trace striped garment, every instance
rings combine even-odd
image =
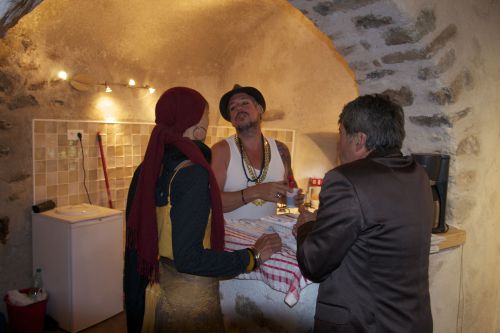
[[[236,279],[249,280],[261,280],[274,290],[284,293],[284,301],[288,306],[292,307],[300,300],[300,292],[311,282],[303,277],[298,266],[296,258],[296,243],[295,239],[292,235],[292,228],[296,221],[296,216],[292,215],[276,215],[259,219],[240,219],[226,220],[225,231],[225,249],[230,251],[249,247],[253,245],[258,237],[265,233],[277,232],[281,238],[283,243],[282,250],[274,255],[255,271],[237,276]]]

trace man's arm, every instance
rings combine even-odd
[[[297,231],[297,259],[301,270],[305,277],[314,282],[320,282],[326,279],[333,271],[339,267],[343,259],[359,235],[363,219],[361,208],[355,190],[347,179],[337,171],[333,170],[326,174],[320,196],[320,208],[318,209],[316,221],[303,224]]]
[[[240,191],[236,192],[224,192],[224,188],[226,180],[227,174],[227,169],[229,164],[230,158],[230,149],[228,143],[224,140],[223,140],[216,143],[212,148],[212,157],[211,166],[215,176],[221,192],[222,207],[224,212],[229,212],[234,210],[244,205]]]
[[[287,180],[291,179],[293,180],[295,184],[297,184],[294,177],[293,172],[291,165],[291,156],[288,148],[284,143],[277,140],[276,141],[277,147],[284,165],[286,178]]]
[[[294,177],[293,171],[291,165],[291,156],[288,147],[283,143],[277,140],[276,141],[277,147],[284,165],[285,169],[285,173],[287,182],[292,179],[294,183],[294,187],[299,187]],[[304,202],[305,196],[300,188],[298,194],[294,197],[295,205],[300,207]]]
[[[317,216],[317,209],[313,212],[311,212],[303,206],[299,206],[299,216],[298,216],[296,224],[294,225],[292,229],[292,233],[295,238],[297,238],[297,231],[299,227],[300,227],[306,223],[313,222],[316,220]]]

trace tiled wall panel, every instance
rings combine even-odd
[[[95,205],[108,206],[108,200],[102,163],[97,137],[97,132],[101,134],[113,208],[125,210],[128,189],[134,170],[142,161],[154,123],[108,123],[88,121],[33,120],[33,164],[34,186],[34,203],[42,202],[50,199],[55,201],[58,206],[71,205],[90,202]],[[275,129],[263,129],[264,135],[275,138],[287,144],[293,157],[295,134],[293,130]],[[235,133],[233,127],[219,126],[209,126],[206,141],[209,146]],[[77,140],[68,140],[68,130],[79,130],[83,132],[82,144]]]

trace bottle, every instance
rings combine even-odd
[[[321,190],[323,179],[321,178],[309,178],[309,186],[308,190],[309,206],[314,209],[318,209],[319,207],[319,194]]]
[[[286,204],[287,208],[295,208],[297,207],[295,203],[295,196],[296,196],[298,192],[298,188],[295,187],[295,182],[292,176],[289,176],[288,179],[288,187],[289,189],[286,194],[287,199]]]
[[[36,301],[39,296],[40,298],[42,291],[43,287],[42,270],[41,268],[37,268],[33,278],[33,289],[31,295],[32,299]]]

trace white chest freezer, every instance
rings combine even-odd
[[[61,328],[73,333],[87,328],[123,311],[123,294],[122,287],[124,240],[123,215],[121,211],[102,207],[83,204],[79,205],[59,207],[42,213],[33,214],[32,224],[33,238],[33,268],[42,268],[44,288],[49,294],[47,313],[57,320]]]

